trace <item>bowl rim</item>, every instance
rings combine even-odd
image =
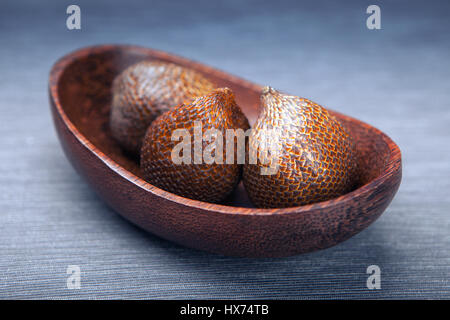
[[[383,138],[390,151],[389,156],[384,166],[382,173],[372,180],[352,191],[332,199],[307,205],[283,208],[254,208],[231,206],[206,202],[183,197],[159,188],[149,183],[127,170],[104,153],[84,136],[72,122],[64,111],[58,94],[59,82],[66,69],[74,62],[93,54],[99,54],[113,50],[132,51],[140,54],[149,55],[157,59],[167,60],[186,65],[197,67],[205,73],[214,74],[219,77],[239,84],[252,90],[261,90],[262,86],[201,63],[166,52],[135,45],[119,44],[104,44],[100,45],[89,46],[78,49],[63,56],[52,66],[49,77],[49,93],[51,101],[66,127],[77,140],[111,170],[139,188],[154,195],[176,203],[176,204],[203,210],[217,212],[225,214],[268,215],[294,213],[305,213],[312,210],[329,208],[350,201],[375,189],[385,182],[395,172],[401,169],[401,152],[396,143],[384,133],[378,129],[362,121],[332,110],[332,112],[347,120],[355,122],[362,126],[374,131]]]

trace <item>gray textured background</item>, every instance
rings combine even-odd
[[[428,1],[359,1],[349,2],[315,1],[306,3],[278,1],[266,4],[260,1],[188,1],[159,3],[128,1],[28,1],[2,1],[0,8],[0,298],[380,298],[450,298],[450,200],[449,196],[450,156],[449,144],[450,134],[450,36],[449,2]],[[166,50],[225,70],[261,84],[269,84],[282,90],[307,97],[328,107],[361,119],[383,130],[399,144],[403,154],[403,181],[397,196],[381,218],[366,230],[338,246],[319,252],[287,258],[262,260],[229,258],[184,248],[148,234],[124,220],[103,204],[74,171],[63,154],[53,128],[47,100],[47,79],[52,63],[61,56],[79,47],[101,43],[129,43]],[[82,31],[70,31],[65,28],[66,8],[71,3],[80,4],[82,12]],[[369,4],[380,4],[382,11],[382,30],[370,31],[365,26],[365,10]],[[373,291],[366,288],[366,267],[372,264],[378,264],[382,271],[382,289]],[[66,267],[73,264],[81,266],[81,290],[67,290],[66,285]]]

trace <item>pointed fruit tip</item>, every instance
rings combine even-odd
[[[269,86],[266,86],[262,88],[261,94],[262,96],[270,94],[273,94],[277,92],[275,89]]]
[[[224,102],[225,106],[226,105],[233,103],[235,101],[235,97],[233,91],[230,89],[226,87],[222,88],[218,88],[211,92],[211,96],[215,97],[214,98]]]

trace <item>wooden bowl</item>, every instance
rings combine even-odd
[[[331,113],[347,125],[356,142],[360,172],[358,186],[354,191],[331,200],[304,206],[279,209],[259,209],[252,207],[241,184],[233,194],[222,204],[214,204],[188,199],[162,190],[144,181],[137,161],[124,154],[111,136],[108,121],[111,98],[111,85],[114,78],[128,66],[144,59],[168,61],[197,70],[220,87],[227,86],[234,91],[238,103],[252,124],[256,120],[259,104],[260,86],[196,62],[159,51],[134,46],[114,45],[104,45],[81,49],[62,58],[53,67],[50,74],[49,87],[50,102],[55,126],[64,151],[74,167],[88,182],[104,201],[127,219],[152,233],[185,246],[227,255],[257,257],[276,257],[293,255],[330,247],[349,238],[364,229],[380,216],[392,200],[400,184],[401,178],[401,154],[397,145],[386,135],[372,126],[336,112]]]

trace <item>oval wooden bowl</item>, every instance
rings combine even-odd
[[[126,67],[144,59],[168,61],[197,70],[220,87],[227,86],[234,91],[238,103],[252,124],[256,120],[259,104],[260,86],[196,62],[159,51],[134,46],[114,45],[105,45],[81,49],[62,58],[52,68],[49,82],[50,100],[55,126],[64,151],[74,167],[88,182],[104,201],[127,219],[152,233],[185,246],[227,255],[257,257],[276,257],[293,255],[330,247],[349,238],[364,229],[380,216],[394,197],[401,180],[401,154],[397,145],[386,135],[372,126],[336,112],[331,113],[347,125],[356,142],[360,169],[358,185],[352,192],[331,200],[304,206],[279,209],[259,209],[252,207],[241,184],[233,194],[222,204],[212,204],[185,198],[162,190],[144,181],[137,161],[124,154],[111,136],[108,124],[112,80]]]

